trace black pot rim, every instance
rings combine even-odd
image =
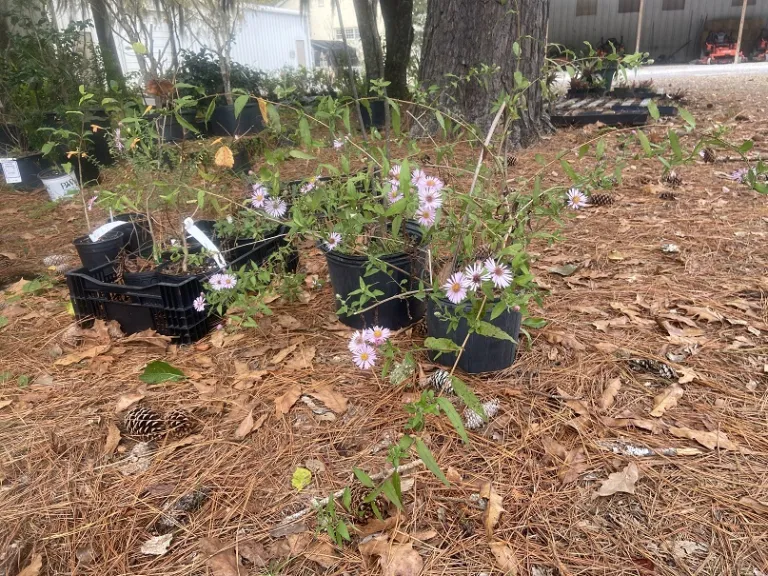
[[[363,263],[368,262],[369,258],[368,256],[353,255],[341,253],[327,248],[324,241],[318,239],[317,246],[324,253],[326,257],[335,261],[343,265],[350,265],[359,266]],[[403,231],[408,231],[410,235],[416,236],[420,244],[423,240],[424,235],[419,226],[415,221],[410,220],[403,222]],[[408,254],[402,251],[383,255],[378,259],[388,262],[394,262],[400,260],[409,258]]]
[[[122,231],[118,230],[110,230],[102,236],[99,240],[95,241],[91,241],[90,236],[87,234],[83,236],[77,238],[73,240],[73,244],[77,245],[86,244],[97,244],[102,242],[113,241],[118,239],[122,237],[123,235]]]
[[[52,179],[57,178],[63,176],[70,175],[64,171],[57,168],[47,168],[40,172],[37,176],[40,180]]]

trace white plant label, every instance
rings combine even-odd
[[[129,222],[119,221],[112,221],[114,222],[109,222],[99,227],[88,235],[93,243],[99,240],[107,233],[112,230],[116,228],[124,225],[129,224]]]
[[[2,169],[6,183],[10,184],[17,183],[21,183],[22,181],[21,175],[16,160],[12,158],[0,158],[0,166]]]
[[[223,270],[225,269],[227,265],[218,247],[207,237],[203,231],[196,226],[191,218],[186,218],[184,221],[184,225],[187,233],[198,241],[212,256],[217,265]]]

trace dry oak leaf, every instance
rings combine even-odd
[[[410,542],[405,544],[393,545],[387,549],[385,553],[379,558],[383,576],[418,576],[422,571],[424,563],[422,558],[417,551],[414,550]]]
[[[234,159],[232,151],[228,146],[221,146],[216,152],[214,158],[214,162],[216,166],[226,168],[233,168],[234,164]]]
[[[664,390],[654,398],[654,406],[650,414],[652,417],[660,417],[664,414],[666,410],[676,406],[678,399],[682,397],[684,392],[683,388],[675,383]]]
[[[0,409],[6,408],[12,404],[13,400],[0,400]]]
[[[353,526],[354,530],[359,533],[361,537],[369,536],[378,532],[385,532],[395,527],[399,519],[397,516],[391,516],[384,520],[380,520],[376,518],[373,518],[364,525],[359,527]],[[361,547],[366,545],[364,543]]]
[[[288,330],[296,330],[302,328],[302,323],[294,317],[290,315],[286,314],[282,314],[277,316],[276,320],[279,325]]]
[[[601,410],[605,411],[612,406],[619,391],[622,385],[620,378],[614,378],[608,382],[601,396],[598,401],[598,404]]]
[[[479,493],[481,497],[488,500],[484,514],[484,523],[488,539],[492,536],[494,528],[498,522],[502,512],[505,511],[502,505],[503,499],[494,489],[491,482],[483,483]]]
[[[253,414],[252,409],[245,418],[241,422],[235,432],[235,440],[241,440],[248,436],[251,433],[259,429],[267,419],[267,414],[262,415],[257,421],[254,421]]]
[[[136,392],[123,395],[119,397],[115,407],[115,413],[117,414],[124,411],[137,402],[145,398],[145,394],[141,391],[136,391]]]
[[[229,547],[224,545],[221,540],[214,538],[203,538],[200,542],[201,552],[207,557],[206,564],[214,576],[240,576],[238,568],[238,561],[233,547]]]
[[[59,359],[54,362],[54,366],[67,366],[78,363],[85,359],[95,358],[95,357],[105,353],[110,350],[111,346],[109,343],[104,345],[98,345],[90,348],[82,352],[73,353]]]
[[[298,347],[298,344],[293,344],[281,350],[270,360],[270,364],[276,365],[281,362]]]
[[[561,444],[553,439],[543,438],[542,441],[544,448],[547,453],[558,466],[557,474],[563,485],[568,484],[577,480],[580,474],[587,470],[589,466],[586,460],[583,448],[578,447],[568,450]]]
[[[686,427],[670,427],[669,432],[675,436],[681,438],[685,438],[693,440],[711,450],[718,448],[725,450],[740,450],[739,446],[731,441],[724,432],[713,432],[696,430]]]
[[[42,568],[42,554],[36,554],[32,556],[32,557],[28,565],[24,569],[19,572],[17,576],[37,576]]]
[[[446,477],[452,484],[463,481],[461,474],[453,467],[449,466],[446,472]]]
[[[699,378],[699,375],[692,369],[684,367],[681,367],[676,370],[682,375],[678,378],[678,383],[681,384],[689,383]]]
[[[161,556],[167,553],[173,538],[173,534],[171,533],[166,534],[153,537],[146,541],[141,545],[140,552],[143,554],[148,555]]]
[[[110,423],[109,425],[107,437],[104,448],[103,453],[105,455],[109,455],[113,454],[119,443],[121,439],[121,433],[118,427],[114,423]]]
[[[498,566],[507,576],[516,576],[519,572],[519,562],[515,554],[507,543],[502,541],[495,541],[490,543],[490,548]]]
[[[577,340],[574,336],[560,332],[548,332],[546,335],[547,340],[552,344],[560,344],[568,348],[578,351],[582,351],[586,350],[586,346]]]
[[[721,322],[724,318],[724,316],[706,307],[680,306],[686,313],[700,320],[707,322]]]
[[[639,471],[636,464],[632,462],[625,467],[622,471],[613,473],[604,481],[596,493],[599,496],[609,496],[621,492],[635,494],[635,484],[639,478]]]
[[[303,554],[307,559],[317,563],[323,568],[328,569],[338,564],[340,559],[335,553],[333,545],[326,539],[319,539],[319,540],[310,545],[309,548],[304,551]]]
[[[343,414],[347,409],[348,402],[347,398],[340,393],[336,391],[329,385],[324,385],[312,391],[307,391],[306,394],[320,401],[328,408],[337,414]]]
[[[289,387],[283,394],[275,399],[275,412],[277,417],[280,417],[288,412],[291,408],[294,405],[301,395],[301,387],[297,383]]]
[[[284,364],[281,368],[287,371],[299,370],[312,368],[312,361],[316,352],[316,347],[312,346],[306,346],[308,347],[303,347],[297,350],[291,359]]]
[[[623,326],[628,323],[628,319],[625,315],[621,317],[607,320],[603,320],[592,322],[592,325],[599,331],[607,332],[607,328],[614,327]]]
[[[756,512],[764,514],[768,514],[768,503],[762,502],[750,497],[742,497],[738,502],[738,503],[751,509]]]

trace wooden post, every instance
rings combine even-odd
[[[644,8],[645,4],[645,0],[640,0],[639,10],[638,15],[638,19],[636,39],[635,53],[640,52],[640,46],[641,36],[643,21]]]
[[[744,26],[748,0],[743,0],[742,8],[739,27],[738,32],[738,36],[736,46],[736,53],[734,59],[734,64],[738,64],[740,60],[739,55],[741,50],[743,31]]]

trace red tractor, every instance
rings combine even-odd
[[[768,61],[768,28],[763,28],[760,35],[758,39],[755,51],[753,54],[752,59],[755,61]]]
[[[704,50],[705,56],[702,62],[708,64],[722,64],[734,62],[736,54],[736,44],[730,35],[723,31],[717,32],[710,32],[705,41],[705,46]],[[743,59],[743,53],[739,53],[740,59]]]

